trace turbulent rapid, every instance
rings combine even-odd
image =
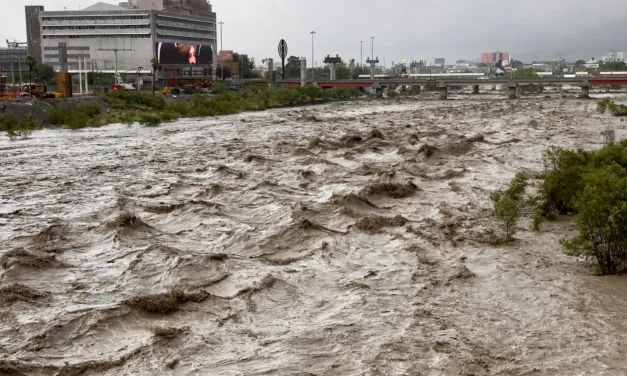
[[[496,246],[489,240],[499,228],[492,215],[489,193],[506,185],[518,170],[537,175],[543,171],[541,154],[548,146],[595,148],[603,143],[601,132],[611,126],[619,139],[627,136],[619,119],[597,113],[595,102],[557,96],[510,101],[487,95],[444,101],[417,99],[347,102],[221,117],[178,121],[155,128],[121,125],[79,130],[42,130],[23,140],[0,139],[0,375],[588,375],[622,375],[627,373],[626,280],[622,277],[593,278],[585,265],[562,254],[558,240],[574,232],[569,218],[546,224],[541,233],[532,232],[529,214],[520,220],[516,242]]]

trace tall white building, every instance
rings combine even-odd
[[[79,68],[79,59],[85,62],[83,70],[113,73],[117,65],[118,72],[131,73],[142,67],[141,73],[150,73],[152,69],[151,59],[156,58],[160,60],[162,77],[211,76],[215,73],[217,45],[215,14],[211,17],[181,14],[152,9],[128,9],[104,3],[98,3],[81,10],[67,11],[45,11],[42,6],[37,17],[30,18],[32,24],[30,28],[35,30],[38,25],[40,32],[28,37],[29,46],[41,46],[41,62],[52,65],[57,71],[61,68],[59,58],[59,42],[67,43],[68,69],[69,73],[77,73]],[[30,20],[27,16],[27,29]]]

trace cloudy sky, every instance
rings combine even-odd
[[[224,21],[223,48],[249,54],[259,60],[268,57],[277,59],[277,43],[282,37],[288,42],[290,55],[311,57],[311,31],[317,31],[314,37],[315,59],[318,63],[328,54],[338,54],[346,60],[352,57],[360,60],[360,41],[364,40],[363,59],[371,55],[371,39],[374,35],[374,54],[388,63],[401,58],[430,60],[434,57],[446,57],[448,61],[479,58],[481,52],[500,50],[511,52],[514,58],[525,59],[556,59],[559,52],[566,57],[597,58],[609,50],[627,51],[627,0],[528,0],[524,2],[496,0],[319,0],[315,1],[295,0],[212,0],[212,4],[219,20]],[[0,24],[0,41],[7,39],[26,40],[24,5],[44,5],[47,10],[77,9],[92,5],[96,0],[1,0],[3,20]]]

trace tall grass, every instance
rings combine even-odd
[[[247,111],[261,111],[273,108],[293,106],[311,103],[322,103],[331,101],[352,99],[359,96],[359,92],[355,89],[340,88],[326,89],[311,86],[294,88],[284,87],[275,88],[255,87],[249,88],[243,92],[230,92],[226,90],[214,90],[214,94],[211,98],[200,95],[194,95],[191,102],[168,102],[162,97],[154,97],[147,93],[132,91],[116,91],[102,96],[103,100],[115,111],[103,112],[97,104],[89,103],[74,105],[63,103],[51,109],[48,116],[48,123],[73,129],[91,126],[98,126],[118,122],[129,123],[138,122],[145,125],[151,126],[181,118],[208,117],[235,114]]]

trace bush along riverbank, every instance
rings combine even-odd
[[[627,139],[619,143],[611,143],[596,151],[553,149],[546,150],[542,161],[545,168],[538,195],[530,198],[523,198],[528,178],[523,174],[518,174],[508,189],[492,193],[491,198],[495,208],[495,216],[503,222],[503,230],[507,240],[511,240],[516,228],[515,223],[524,207],[528,213],[533,213],[533,229],[538,232],[543,221],[557,219],[559,215],[575,216],[578,234],[573,237],[562,239],[561,243],[566,254],[594,264],[596,275],[609,275],[627,272]]]
[[[75,101],[61,100],[50,107],[44,120],[37,120],[31,117],[19,119],[11,116],[0,115],[0,131],[6,131],[11,138],[26,137],[33,131],[43,126],[54,126],[62,128],[74,129],[103,126],[108,124],[119,123],[131,124],[136,122],[148,126],[156,126],[161,123],[182,118],[207,117],[235,114],[248,111],[262,111],[267,109],[354,99],[361,95],[358,90],[351,88],[342,88],[324,89],[312,86],[268,88],[260,87],[250,88],[242,92],[230,92],[224,85],[217,83],[214,88],[212,97],[195,94],[190,101],[170,101],[161,96],[153,96],[149,93],[133,91],[115,91],[101,95],[93,100]]]

